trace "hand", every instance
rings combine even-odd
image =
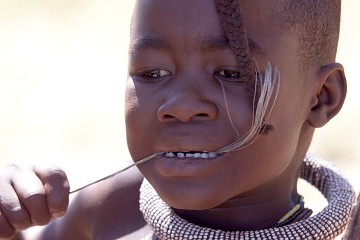
[[[23,167],[16,165],[9,165],[0,171],[0,239],[6,239],[10,238],[17,232],[36,225],[45,225],[53,218],[58,218],[65,214],[69,201],[69,184],[65,173],[59,168],[48,163],[42,163],[29,167]]]

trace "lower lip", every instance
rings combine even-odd
[[[163,176],[168,177],[191,177],[196,176],[207,175],[214,172],[217,168],[217,164],[222,158],[223,160],[223,155],[218,155],[217,157],[211,158],[181,158],[175,157],[169,158],[171,157],[160,156],[155,159],[155,167],[158,172]]]

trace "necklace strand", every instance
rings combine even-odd
[[[307,219],[313,212],[311,209],[305,208],[304,204],[304,200],[303,196],[300,196],[299,202],[288,212],[278,221],[274,227],[279,227],[284,226],[289,224],[303,219]]]
[[[353,188],[345,178],[330,164],[312,155],[307,155],[304,160],[301,171],[301,177],[313,185],[325,196],[329,203],[321,212],[314,216],[303,220],[303,216],[295,216],[302,220],[283,226],[260,230],[252,231],[225,231],[212,229],[198,226],[187,221],[176,215],[172,209],[160,198],[150,184],[145,179],[140,190],[140,208],[143,213],[145,219],[152,228],[154,232],[153,236],[148,239],[174,240],[196,239],[219,240],[226,239],[230,240],[291,239],[311,239],[316,240],[333,239],[344,231],[355,199],[355,194]],[[307,216],[306,211],[299,214]]]

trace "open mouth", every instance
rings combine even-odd
[[[166,152],[165,151],[164,156],[168,158],[173,158],[177,157],[178,158],[190,158],[207,159],[215,158],[220,155],[219,154],[215,152]]]

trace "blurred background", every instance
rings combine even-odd
[[[0,0],[0,165],[15,161],[25,163],[45,160],[58,164],[68,172],[73,189],[117,170],[128,163],[130,158],[126,146],[123,115],[124,89],[126,78],[129,23],[133,4],[133,0],[59,0],[55,1],[41,0]],[[348,96],[342,112],[325,127],[317,132],[310,150],[335,163],[345,174],[359,192],[360,184],[360,129],[357,125],[360,121],[360,84],[357,74],[360,61],[360,0],[344,0],[343,5],[341,34],[337,60],[344,64],[348,80]]]

